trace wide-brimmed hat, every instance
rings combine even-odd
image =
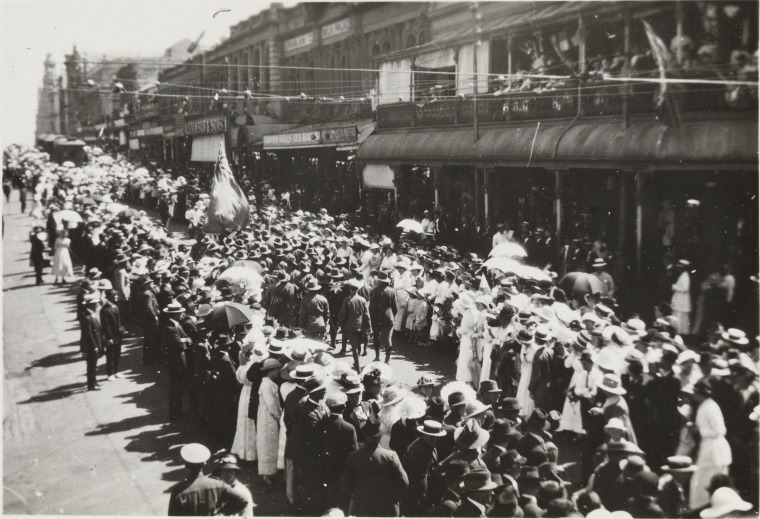
[[[749,339],[747,337],[745,332],[739,329],[735,328],[730,328],[721,334],[722,339],[728,342],[738,345],[745,345],[749,343]]]
[[[446,436],[446,432],[443,429],[441,423],[433,420],[425,420],[422,425],[417,426],[417,431],[424,435],[436,437],[441,437]]]
[[[381,396],[381,400],[379,403],[381,407],[393,405],[401,401],[406,395],[406,390],[395,386],[389,386],[383,390]]]
[[[459,485],[460,489],[466,492],[473,492],[491,490],[497,488],[498,484],[494,482],[489,471],[485,470],[474,470],[465,474]]]
[[[698,467],[693,462],[692,458],[688,456],[672,456],[667,458],[667,464],[660,467],[662,472],[681,473],[692,473],[696,471]]]
[[[141,276],[136,279],[135,284],[135,288],[140,288],[143,286],[153,283],[153,281],[150,277],[146,276]]]
[[[475,449],[481,447],[487,443],[490,437],[490,433],[488,431],[481,428],[477,421],[470,419],[469,418],[462,427],[457,428],[454,433],[454,437],[456,444],[465,449]]]
[[[597,388],[609,393],[618,395],[622,395],[626,394],[626,390],[622,386],[622,384],[619,376],[615,374],[606,374]]]
[[[337,382],[342,386],[343,390],[346,394],[359,393],[363,392],[364,388],[358,375],[345,375]]]
[[[316,278],[310,278],[306,284],[305,283],[304,289],[308,291],[317,291],[321,290],[321,286],[318,282]]]
[[[735,490],[729,487],[722,487],[715,490],[711,496],[710,501],[710,506],[700,512],[701,519],[712,519],[724,516],[736,511],[745,512],[752,509],[753,504],[742,499]]]
[[[493,443],[499,443],[520,436],[520,433],[513,428],[511,423],[508,420],[501,418],[496,419],[491,429],[491,439]]]
[[[431,386],[435,385],[435,381],[433,379],[430,375],[423,375],[423,376],[419,378],[415,386],[416,387],[420,387]]]
[[[629,441],[623,440],[618,441],[608,441],[602,445],[602,451],[609,453],[634,454],[638,455],[645,454],[635,444]]]
[[[324,377],[320,374],[316,374],[306,380],[302,385],[309,395],[326,387],[326,381]]]
[[[486,405],[476,399],[475,401],[467,402],[465,405],[464,415],[462,421],[469,419],[484,413],[493,407],[490,405]]]
[[[378,283],[390,284],[391,281],[386,271],[380,271],[378,274],[376,279]]]
[[[242,470],[238,464],[236,455],[230,454],[225,456],[221,459],[217,468],[217,469]]]
[[[267,358],[260,367],[260,371],[264,372],[268,372],[272,370],[279,369],[283,366],[282,365],[279,360],[272,358]]]
[[[602,258],[596,258],[592,264],[593,269],[594,268],[599,268],[607,266],[607,265],[606,261]]]
[[[497,382],[492,380],[481,380],[479,389],[480,393],[501,393],[502,391],[498,386]]]
[[[290,371],[289,376],[294,380],[303,381],[308,379],[316,374],[318,369],[318,365],[311,363],[307,364],[302,364],[297,366],[292,370]]]

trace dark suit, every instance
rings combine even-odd
[[[158,324],[159,310],[157,301],[153,292],[149,288],[144,288],[135,295],[133,312],[138,316],[139,324],[143,334],[143,363],[149,365],[154,363],[158,352],[159,337],[158,334]]]
[[[653,378],[647,374],[643,374],[638,378],[634,380],[630,374],[623,374],[621,377],[622,387],[627,390],[624,397],[628,404],[630,419],[632,425],[635,432],[639,447],[645,452],[649,452],[649,429],[647,418],[648,408],[649,404],[646,399],[645,389],[647,385]]]
[[[482,518],[486,517],[485,508],[482,504],[478,503],[470,498],[465,498],[455,512],[453,517],[478,518]]]
[[[547,411],[551,410],[551,400],[552,396],[551,385],[551,359],[552,353],[551,348],[545,347],[537,351],[534,358],[530,382],[528,388],[533,398],[536,407]]]
[[[208,516],[225,514],[226,515],[241,515],[247,503],[247,497],[220,480],[212,478],[200,474],[196,477],[187,479],[175,485],[172,489],[168,512],[168,516]]]
[[[528,458],[528,457],[534,448],[539,447],[545,451],[546,449],[545,441],[534,433],[526,432],[516,443],[515,448],[521,456]]]
[[[31,246],[30,261],[34,267],[36,278],[36,284],[42,284],[43,280],[42,277],[42,273],[44,262],[44,256],[45,244],[38,238],[36,233],[31,236]]]
[[[322,434],[329,412],[323,403],[317,403],[306,397],[298,404],[298,408],[293,417],[293,428],[290,434],[290,439],[297,448],[291,454],[293,462],[294,474],[293,480],[294,504],[300,513],[311,516],[320,515],[323,511],[318,509],[320,504],[320,490],[319,485],[322,480],[321,469],[320,465],[322,448]]]
[[[408,476],[409,486],[407,494],[402,503],[401,511],[406,516],[424,516],[426,510],[434,503],[428,502],[428,486],[431,473],[438,461],[436,448],[425,442],[423,438],[418,438],[410,444],[402,459],[402,465]]]
[[[161,335],[163,344],[168,356],[167,360],[169,376],[169,412],[171,417],[177,417],[182,415],[182,399],[184,390],[187,367],[186,349],[190,341],[180,324],[172,319],[168,319],[161,330]]]
[[[655,377],[646,385],[645,392],[649,401],[649,411],[650,441],[647,462],[654,467],[658,467],[666,463],[666,458],[674,454],[678,445],[681,420],[681,416],[677,409],[681,388],[680,379],[671,371],[668,375]]]
[[[118,371],[119,360],[121,353],[122,337],[119,307],[109,301],[107,301],[100,310],[100,317],[106,353],[106,368],[108,376],[115,375]]]
[[[502,391],[502,397],[515,397],[519,379],[519,352],[521,347],[519,343],[515,341],[510,341],[502,344],[495,356],[492,363],[493,367],[494,377]]]
[[[289,327],[295,325],[297,313],[297,289],[296,285],[290,282],[280,282],[272,288],[269,306],[269,315],[276,320],[279,325]]]
[[[341,478],[348,456],[359,448],[354,427],[345,421],[340,414],[332,414],[326,419],[322,436],[322,447],[320,455],[321,472],[323,485],[322,490],[322,499],[321,510],[323,511],[340,506],[340,490]]]
[[[85,358],[87,366],[87,383],[89,389],[94,389],[97,383],[96,376],[97,360],[103,351],[103,347],[101,325],[97,314],[93,311],[88,309],[80,320],[81,333],[80,338],[80,350]]]
[[[398,454],[399,458],[403,458],[409,445],[417,439],[420,435],[417,429],[417,420],[411,419],[406,419],[404,424],[403,420],[398,420],[392,425],[389,445],[390,449],[394,451]]]
[[[380,447],[374,440],[357,451],[348,456],[345,469],[341,483],[341,492],[344,512],[359,517],[397,517],[399,513],[399,503],[408,489],[409,481],[396,453]]]

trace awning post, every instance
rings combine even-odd
[[[555,171],[555,200],[556,222],[556,238],[555,243],[561,246],[562,242],[562,219],[562,199],[561,195],[562,189],[562,174],[561,170],[557,169]]]
[[[490,212],[489,205],[489,193],[488,189],[489,187],[490,173],[490,169],[487,168],[483,170],[483,180],[484,202],[484,220],[486,227],[489,222],[489,216]]]
[[[434,196],[434,213],[439,207],[439,171],[437,166],[433,166],[432,169],[433,174]]]
[[[644,177],[644,173],[639,171],[636,175],[636,191],[635,195],[636,205],[636,283],[640,290],[642,279],[642,254],[643,232],[643,214],[642,201]]]

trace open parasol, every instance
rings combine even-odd
[[[257,262],[253,260],[249,260],[237,260],[230,265],[230,267],[240,267],[255,271],[257,273],[263,276],[264,270],[262,266]]]
[[[222,281],[226,281],[231,284],[238,283],[242,283],[246,285],[246,287],[260,287],[263,282],[262,276],[255,270],[247,267],[239,266],[231,266],[219,275],[217,282]]]
[[[494,269],[499,270],[504,273],[513,273],[517,274],[523,266],[522,264],[511,258],[500,256],[490,258],[484,262],[484,266],[489,269]]]
[[[600,280],[593,274],[582,272],[570,272],[561,279],[558,286],[563,289],[566,293],[589,294],[601,293],[603,288]]]
[[[319,341],[303,337],[294,338],[283,341],[284,346],[291,349],[300,347],[306,349],[312,353],[327,351],[331,350],[331,346]]]
[[[424,229],[421,223],[415,220],[411,219],[404,219],[395,226],[401,228],[408,232],[412,232],[421,234],[424,233]]]
[[[516,243],[510,242],[502,243],[493,248],[489,254],[489,257],[523,258],[527,257],[527,253],[523,247]]]
[[[207,327],[211,329],[215,329],[230,330],[237,325],[248,323],[253,314],[251,309],[241,304],[232,302],[226,302],[221,305],[214,308],[206,318],[205,322]]]
[[[55,220],[60,226],[63,222],[67,222],[69,228],[74,228],[77,224],[82,222],[83,220],[80,214],[74,210],[68,209],[64,209],[52,214]]]

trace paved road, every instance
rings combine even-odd
[[[4,374],[3,513],[10,514],[166,515],[169,488],[182,478],[183,470],[178,460],[179,448],[185,443],[197,441],[213,444],[206,434],[192,423],[178,424],[167,421],[167,374],[140,364],[139,345],[134,337],[126,341],[121,363],[124,378],[105,382],[105,369],[100,361],[99,378],[104,388],[98,392],[86,392],[85,364],[78,351],[79,330],[74,315],[75,285],[54,286],[51,276],[46,276],[47,284],[36,286],[28,260],[28,234],[33,220],[27,215],[21,215],[15,190],[11,202],[4,207],[6,229],[3,240],[3,352]],[[391,361],[397,380],[412,385],[423,372],[439,377],[453,375],[454,353],[414,349],[403,345]],[[242,479],[253,492],[257,515],[289,515],[281,489],[267,490],[259,483],[254,467],[246,466]]]

